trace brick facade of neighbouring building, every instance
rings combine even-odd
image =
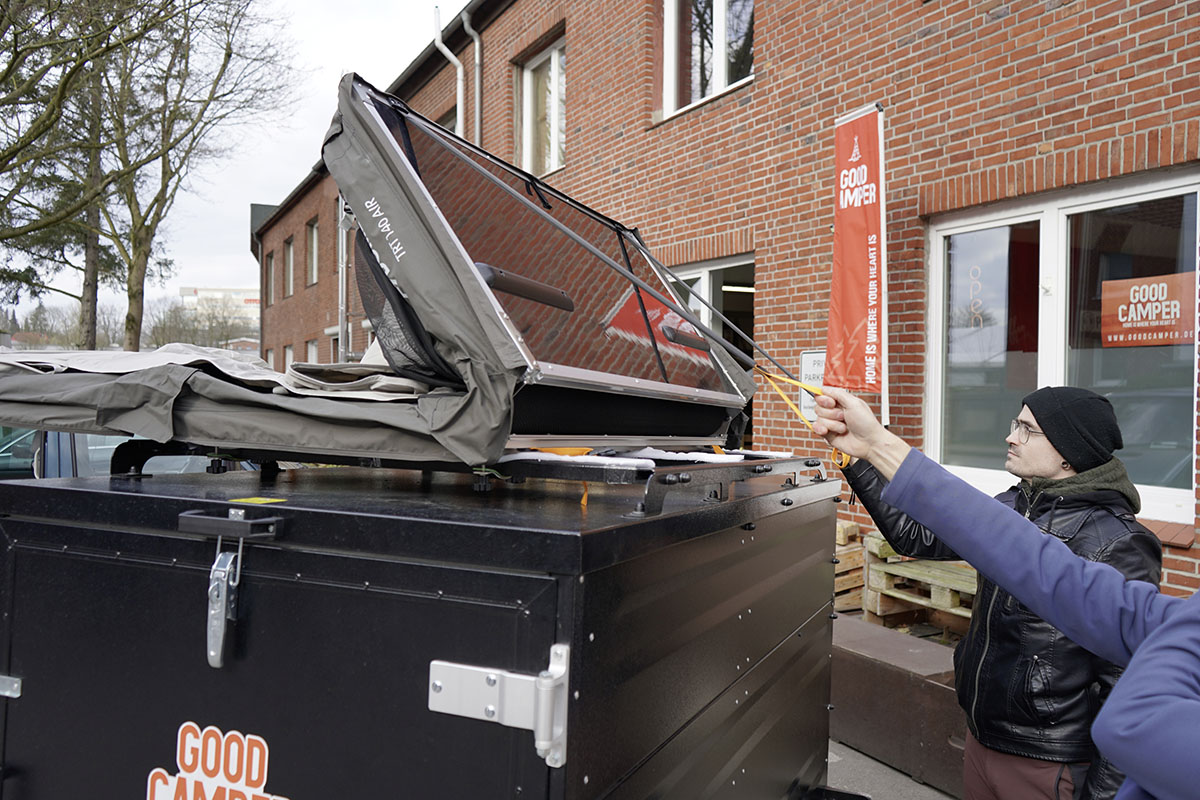
[[[680,109],[664,108],[664,10],[662,0],[474,0],[467,7],[482,38],[481,147],[520,165],[523,72],[555,42],[565,50],[563,162],[545,181],[615,219],[637,226],[660,260],[694,274],[752,263],[754,338],[779,361],[796,371],[803,353],[824,348],[833,237],[833,119],[876,100],[884,106],[887,185],[889,387],[892,430],[943,456],[948,359],[930,356],[945,337],[948,313],[930,303],[947,283],[950,244],[958,234],[1018,224],[1038,226],[1043,268],[1030,294],[1044,330],[1055,328],[1054,302],[1067,309],[1071,226],[1091,212],[1180,200],[1193,249],[1179,254],[1180,272],[1195,272],[1195,198],[1200,187],[1200,2],[996,1],[758,2],[753,21],[753,74]],[[262,255],[275,251],[276,295],[269,304],[264,274],[263,348],[279,351],[286,342],[298,349],[336,323],[335,247],[336,187],[317,171],[259,229]],[[1170,365],[1187,371],[1178,390],[1193,439],[1154,444],[1184,451],[1184,477],[1147,495],[1141,518],[1168,544],[1164,565],[1164,590],[1187,595],[1200,586],[1200,549],[1196,549],[1197,474],[1195,345],[1190,359],[1176,355]],[[476,123],[473,44],[457,19],[443,34],[466,68],[465,108],[455,109],[455,71],[431,46],[388,88],[433,120],[455,110],[469,139]],[[770,391],[759,391],[754,406],[756,447],[820,453],[826,450]],[[287,236],[302,244],[305,224],[315,216],[321,220],[322,271],[317,285],[280,297],[280,249]],[[1066,382],[1074,339],[1064,325],[1059,340],[1039,338],[1037,378]],[[986,489],[1004,477],[996,468],[987,473]],[[1046,265],[1056,258],[1065,264],[1058,274]],[[997,464],[1003,453],[1002,433],[995,442]]]

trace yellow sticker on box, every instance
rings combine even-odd
[[[248,497],[246,498],[238,498],[232,499],[228,502],[238,503],[255,504],[265,504],[286,502],[286,499],[282,498],[254,497]]]

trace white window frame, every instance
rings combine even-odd
[[[928,228],[926,245],[929,258],[927,349],[924,424],[926,452],[940,460],[943,448],[941,420],[944,407],[942,384],[946,350],[946,284],[945,241],[950,235],[1030,221],[1039,222],[1039,290],[1037,372],[1037,386],[1060,385],[1066,383],[1069,287],[1068,218],[1075,214],[1188,193],[1200,193],[1200,170],[1190,169],[1151,175],[1142,175],[1107,183],[1095,189],[1077,187],[980,210],[952,212],[936,219]],[[1137,484],[1143,506],[1139,516],[1160,521],[1193,524],[1195,517],[1195,461],[1193,457],[1192,488],[1179,489]],[[983,491],[994,495],[1012,485],[1015,478],[1003,470],[953,466],[946,468]],[[1200,361],[1200,335],[1193,350],[1193,376]],[[1200,225],[1198,221],[1198,259],[1200,255]],[[1193,409],[1196,401],[1196,386],[1193,380]],[[1193,441],[1197,433],[1193,417]]]
[[[320,363],[319,344],[319,340],[314,339],[312,340],[307,340],[305,344],[306,348],[306,361],[309,363]]]
[[[294,363],[294,346],[289,344],[284,346],[284,372]]]
[[[524,65],[522,69],[521,127],[522,137],[522,168],[529,172],[533,171],[534,104],[533,71],[549,58],[551,67],[550,82],[552,93],[552,100],[550,110],[550,161],[542,175],[547,175],[565,166],[559,159],[559,150],[562,143],[560,136],[560,115],[565,113],[563,98],[558,97],[558,88],[560,84],[560,60],[556,54],[565,48],[565,38],[560,38]]]
[[[292,295],[294,291],[294,237],[288,237],[284,242],[284,276],[283,285],[284,297],[288,297]]]
[[[715,98],[732,91],[752,81],[755,72],[730,84],[728,82],[728,29],[727,25],[728,9],[727,0],[713,0],[713,87],[710,93],[679,108],[677,95],[679,54],[678,43],[678,0],[663,0],[663,116],[667,117],[684,113]]]
[[[715,275],[726,269],[742,266],[753,266],[755,262],[752,254],[739,254],[739,255],[693,263],[680,268],[672,268],[672,272],[682,281],[698,278],[698,282],[694,289],[697,295],[723,311],[719,296],[715,301]],[[710,329],[714,329],[714,319],[712,310],[702,303],[699,309],[690,306],[685,292],[678,292],[684,305],[695,312],[700,321]],[[748,336],[753,334],[747,331]]]
[[[272,250],[265,255],[264,262],[266,301],[265,305],[272,305],[274,301],[274,254]]]
[[[318,218],[314,218],[306,224],[306,245],[307,249],[306,280],[306,285],[312,285],[317,283],[319,276],[319,259],[318,255],[319,237]]]
[[[268,365],[271,369],[275,369],[274,349],[267,348],[265,351],[263,358]]]

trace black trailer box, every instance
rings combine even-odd
[[[533,478],[483,489],[476,475],[412,470],[332,468],[0,483],[0,531],[3,535],[3,774],[3,800],[60,800],[77,797],[232,800],[331,798],[754,798],[802,797],[825,782],[829,714],[835,482],[816,479],[797,461],[746,466],[742,481],[725,466],[659,470],[641,486]]]

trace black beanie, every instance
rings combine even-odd
[[[1113,408],[1106,398],[1087,389],[1064,386],[1042,388],[1026,396],[1022,402],[1033,414],[1039,427],[1046,435],[1052,444],[1076,472],[1083,472],[1110,461],[1114,451],[1123,447],[1122,437]]]

